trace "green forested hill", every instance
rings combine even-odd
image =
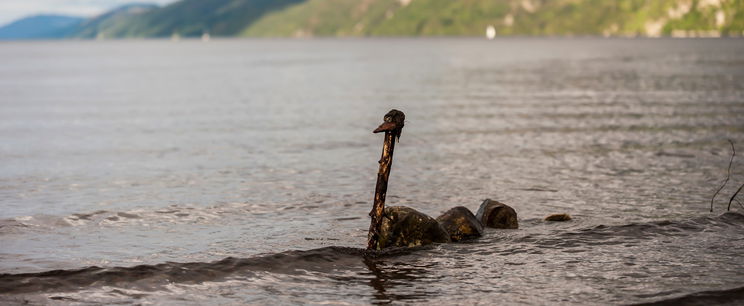
[[[648,36],[669,35],[713,35],[717,33],[741,35],[744,25],[744,0],[357,0],[309,0],[300,4],[265,16],[244,30],[242,34],[248,36],[292,36],[315,35],[324,36],[405,35],[483,35],[486,27],[492,24],[499,35],[644,35]]]
[[[101,23],[92,31],[90,27],[81,29],[75,36],[93,37],[102,33],[107,37],[163,37],[175,34],[186,36],[200,35],[204,32],[219,36],[299,37],[310,36],[481,36],[488,26],[494,26],[498,35],[527,35],[692,36],[742,35],[744,28],[744,0],[183,0],[168,6],[128,15],[105,24]]]
[[[95,19],[100,19],[92,26],[85,26],[72,36],[81,37],[116,37],[120,38],[137,37],[167,37],[172,35],[191,36],[199,36],[205,32],[219,36],[233,36],[238,34],[256,20],[270,12],[284,8],[289,4],[302,2],[304,0],[182,0],[167,6],[133,12],[129,10],[124,14],[105,14]]]
[[[132,22],[132,18],[142,14],[156,10],[158,7],[154,5],[138,4],[132,4],[124,6],[118,8],[96,17],[87,20],[78,26],[77,30],[73,32],[73,36],[81,38],[89,38],[117,37],[126,36],[126,30],[136,23]]]

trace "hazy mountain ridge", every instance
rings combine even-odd
[[[86,19],[79,17],[56,15],[35,15],[18,20],[0,28],[0,40],[13,39],[48,39],[63,38],[75,32],[77,26]]]

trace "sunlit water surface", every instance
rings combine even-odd
[[[744,40],[546,39],[370,39],[366,40],[277,40],[20,42],[0,43],[0,274],[0,303],[69,303],[383,303],[388,302],[544,304],[624,304],[676,299],[719,303],[744,296],[744,216],[738,213],[723,214],[729,198],[744,179],[744,163],[734,161],[731,181],[716,200],[714,213],[708,213],[711,197],[725,177],[733,140],[744,153]],[[378,258],[364,258],[358,249],[365,245],[382,136],[371,133],[391,107],[406,112],[407,123],[396,149],[387,204],[411,206],[434,217],[457,204],[475,211],[482,200],[490,197],[515,207],[520,217],[520,230],[487,230],[483,238],[467,243],[442,245]],[[541,219],[553,213],[571,213],[574,221],[548,224]],[[732,211],[744,211],[735,200]]]

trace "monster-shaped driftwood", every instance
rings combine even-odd
[[[382,154],[380,159],[373,207],[370,213],[371,221],[368,236],[367,250],[379,250],[390,247],[410,247],[424,245],[437,242],[448,242],[476,238],[482,235],[484,226],[498,228],[517,228],[516,212],[510,206],[491,200],[486,200],[481,206],[476,217],[466,207],[458,206],[448,211],[436,219],[408,207],[396,206],[385,208],[385,200],[392,163],[395,144],[395,140],[400,138],[405,119],[403,112],[393,109],[384,116],[384,121],[373,133],[385,132]]]

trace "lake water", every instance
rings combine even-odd
[[[730,183],[716,199],[714,213],[709,213],[710,199],[725,178],[733,140],[744,156],[744,40],[740,39],[370,39],[159,41],[0,42],[0,302],[7,303],[322,304],[414,303],[503,304],[627,304],[668,300],[674,303],[740,303],[744,298],[744,208],[734,201],[731,213],[724,214],[728,199],[744,181],[744,162],[734,160]],[[386,204],[410,206],[434,217],[458,204],[474,210],[488,197],[514,206],[520,218],[520,230],[487,230],[483,238],[466,243],[446,244],[378,257],[363,257],[382,136],[370,133],[392,107],[405,111],[407,121],[395,155]],[[548,224],[541,219],[552,213],[570,213],[574,221]]]

